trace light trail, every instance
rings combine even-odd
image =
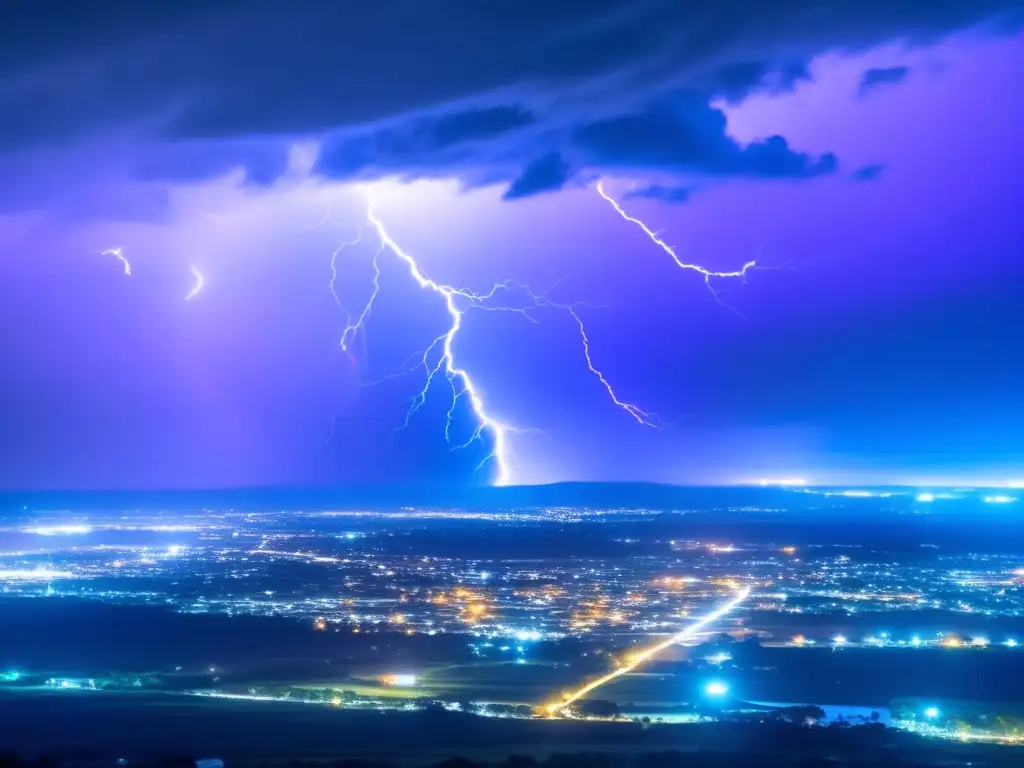
[[[374,275],[371,294],[355,320],[349,320],[341,336],[341,348],[352,358],[351,346],[364,330],[381,289],[379,259],[386,250],[392,252],[405,266],[409,274],[420,288],[437,294],[443,299],[450,323],[446,331],[434,339],[420,355],[416,366],[400,375],[422,369],[425,373],[424,387],[414,396],[401,429],[405,428],[414,414],[425,404],[430,388],[439,374],[444,376],[451,388],[451,402],[446,416],[445,437],[450,442],[452,424],[460,399],[467,399],[477,425],[467,440],[455,449],[464,448],[489,434],[492,448],[477,467],[477,472],[493,459],[498,469],[493,484],[506,486],[511,480],[507,438],[510,433],[528,431],[514,427],[495,418],[487,408],[479,388],[468,371],[455,362],[454,343],[462,326],[464,313],[470,309],[510,312],[521,315],[531,322],[539,323],[530,311],[545,308],[558,309],[570,315],[579,327],[587,369],[599,380],[614,404],[643,425],[655,427],[661,425],[657,416],[619,398],[609,380],[594,364],[590,349],[590,341],[576,305],[569,306],[557,303],[544,294],[535,294],[525,285],[513,280],[497,283],[484,293],[455,288],[427,277],[413,256],[402,248],[391,236],[382,220],[375,213],[372,199],[367,197],[367,220],[376,232],[381,244],[373,258]],[[495,298],[501,292],[520,293],[527,298],[528,306],[519,307],[495,304]],[[340,306],[334,287],[337,275],[336,258],[344,247],[358,243],[361,239],[361,235],[340,247],[332,256],[331,290]]]
[[[122,249],[118,247],[119,248],[112,248],[102,251],[100,255],[109,256],[114,256],[122,263],[125,276],[132,276],[132,269],[130,263],[123,254]]]
[[[669,245],[655,232],[648,227],[643,221],[628,214],[617,200],[612,197],[604,190],[603,183],[599,181],[596,186],[597,191],[603,199],[607,201],[623,219],[634,224],[642,230],[651,241],[669,255],[680,269],[694,271],[702,275],[706,285],[718,303],[739,315],[736,309],[722,301],[712,282],[712,278],[745,278],[748,271],[757,267],[754,260],[745,263],[741,269],[732,271],[713,271],[696,264],[685,262],[679,257],[674,248]]]
[[[192,288],[185,297],[186,302],[187,301],[191,300],[201,292],[205,286],[205,277],[195,266],[191,266],[190,269],[195,281]]]
[[[752,589],[748,586],[742,588],[731,600],[675,634],[641,652],[631,655],[627,663],[611,672],[583,686],[565,697],[559,702],[546,706],[547,713],[553,715],[561,711],[589,693],[615,679],[632,671],[664,650],[694,635],[705,627],[729,613],[749,596]]]

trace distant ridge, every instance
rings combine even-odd
[[[821,496],[777,487],[743,486],[679,486],[646,482],[630,483],[561,482],[547,485],[502,487],[433,485],[376,485],[337,487],[260,487],[223,489],[110,491],[35,491],[0,493],[0,510],[13,511],[23,507],[59,509],[136,509],[140,510],[218,508],[242,508],[254,510],[350,510],[363,508],[394,509],[405,507],[447,507],[487,509],[564,506],[602,508],[616,507],[670,510],[727,506],[786,504],[793,507],[795,497],[813,501]]]

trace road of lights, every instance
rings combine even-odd
[[[748,586],[740,589],[733,598],[702,618],[664,640],[642,651],[630,655],[626,662],[615,670],[587,684],[567,695],[559,702],[548,705],[546,709],[549,715],[555,715],[593,691],[623,675],[627,674],[668,648],[691,637],[715,621],[721,618],[733,610],[749,596],[752,589]]]
[[[699,265],[685,262],[679,257],[674,248],[669,245],[663,240],[641,220],[630,215],[624,210],[620,203],[608,194],[604,189],[602,182],[598,182],[596,188],[601,197],[608,202],[623,219],[634,224],[642,230],[651,241],[669,255],[680,269],[694,271],[703,276],[705,283],[717,302],[723,306],[738,314],[736,309],[722,301],[712,281],[713,278],[744,278],[749,270],[756,268],[756,261],[746,262],[739,270],[723,272],[709,270]]]
[[[464,314],[469,309],[518,313],[534,323],[538,322],[530,313],[531,309],[553,308],[568,313],[578,325],[588,370],[600,381],[614,404],[645,426],[658,426],[657,417],[620,398],[607,378],[594,364],[586,328],[578,312],[579,305],[564,305],[551,300],[547,295],[534,293],[521,283],[511,280],[495,284],[485,293],[455,288],[426,277],[415,258],[392,238],[383,222],[375,213],[372,200],[367,198],[367,222],[376,231],[380,244],[373,258],[374,276],[371,294],[354,321],[350,319],[341,336],[341,347],[351,357],[353,344],[363,331],[381,289],[379,260],[385,251],[390,251],[406,266],[409,274],[421,289],[432,291],[443,298],[450,321],[447,330],[432,341],[423,352],[416,367],[425,373],[424,385],[413,399],[402,427],[407,426],[412,416],[425,404],[430,388],[439,374],[444,376],[451,389],[452,397],[445,424],[445,438],[450,440],[452,423],[459,400],[466,398],[477,424],[468,440],[456,447],[463,448],[487,435],[491,438],[491,449],[478,466],[478,470],[493,459],[497,468],[494,484],[505,485],[512,481],[508,457],[508,434],[521,430],[495,418],[488,410],[477,386],[468,371],[455,362],[454,343],[462,327]],[[504,292],[522,294],[528,301],[528,307],[514,307],[495,303],[496,296]],[[332,256],[332,294],[337,275],[336,259],[341,250],[360,241],[361,236],[339,247]]]

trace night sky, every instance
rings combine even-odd
[[[427,278],[481,294],[510,279],[547,298],[526,316],[529,297],[515,285],[490,299],[491,312],[457,299],[463,323],[451,347],[491,419],[503,425],[508,483],[623,479],[709,485],[795,475],[814,483],[997,482],[1024,477],[1024,52],[1023,0],[720,0],[712,4],[651,0],[335,0],[54,1],[5,4],[0,38],[0,487],[7,489],[121,489],[413,482],[486,483],[499,477],[493,428],[462,448],[480,424],[467,393],[456,400],[442,370],[404,430],[407,410],[426,378],[417,356],[449,328],[443,295],[420,286],[390,248],[378,256],[380,292],[348,355],[338,342],[372,295],[380,239],[374,226],[336,256],[332,296],[332,255],[367,223],[367,205]],[[680,261],[727,273],[756,260],[744,278],[709,278],[683,268],[597,193],[598,182],[623,208],[674,247]],[[573,312],[585,323],[591,359],[611,389],[590,372]],[[612,398],[652,414],[644,425]],[[195,268],[206,282],[190,300]]]

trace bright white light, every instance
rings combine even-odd
[[[535,630],[524,630],[516,632],[515,636],[518,641],[522,642],[533,641],[537,641],[541,639],[541,633]]]
[[[842,646],[847,643],[847,639],[842,635],[838,635],[833,638],[833,644],[837,646]]]
[[[60,571],[44,568],[38,568],[33,570],[21,569],[4,570],[0,568],[0,581],[6,580],[21,581],[49,581],[55,579],[60,579],[71,578],[73,574],[68,571]]]
[[[170,545],[167,550],[168,554],[173,556],[181,554],[186,548],[182,545]]]
[[[1015,639],[1011,638],[1006,640],[1004,644],[1005,646],[1010,648],[1014,648],[1018,646],[1018,642]]]
[[[710,663],[718,665],[722,664],[732,659],[731,655],[725,652],[719,652],[705,657],[705,660]]]
[[[718,681],[713,681],[706,684],[704,690],[707,695],[716,697],[723,696],[728,693],[728,687],[725,683]]]
[[[931,493],[922,493],[917,495],[916,500],[919,502],[931,502],[935,500],[935,495]]]
[[[916,636],[913,636],[911,640],[911,644],[916,647],[921,645],[922,642],[919,636],[915,635]]]
[[[87,525],[78,524],[74,525],[65,525],[43,526],[24,529],[28,533],[33,533],[41,535],[63,535],[86,534],[92,532],[92,527]]]
[[[1015,502],[1017,498],[1004,495],[995,495],[993,496],[988,496],[984,497],[984,503],[1003,504]]]
[[[418,680],[417,676],[412,674],[395,674],[390,680],[392,685],[400,687],[412,687],[416,685]]]
[[[933,706],[934,707],[929,707],[924,710],[924,716],[930,719],[935,719],[939,717],[940,712],[938,708]]]
[[[793,478],[762,478],[758,481],[761,486],[806,486],[806,482],[803,478],[795,477]]]

